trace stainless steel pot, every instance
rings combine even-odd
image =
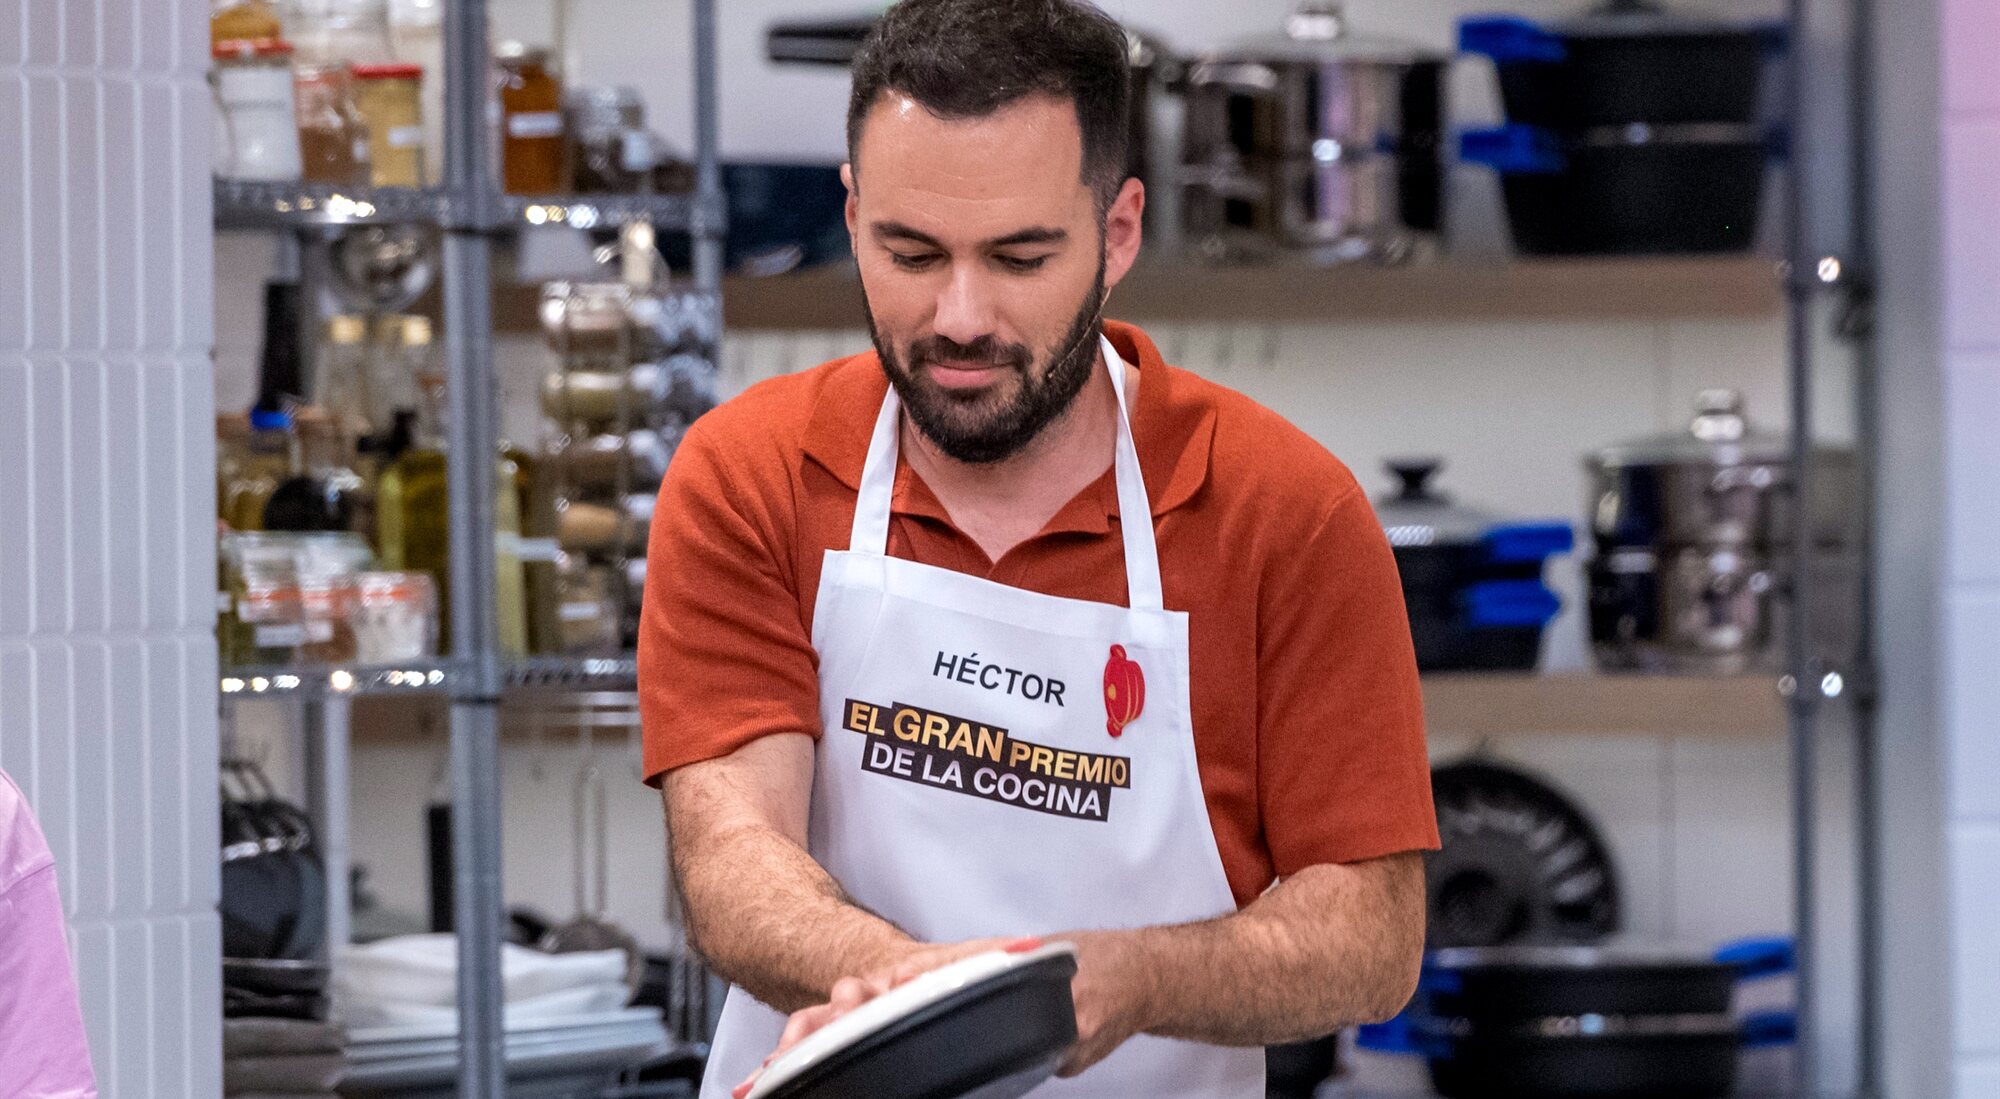
[[[1719,388],[1699,394],[1696,414],[1686,431],[1613,445],[1589,457],[1586,464],[1592,480],[1590,520],[1600,554],[1620,547],[1729,546],[1768,550],[1789,542],[1797,509],[1787,440],[1781,435],[1758,431],[1748,421],[1739,392]],[[1853,541],[1857,468],[1852,452],[1828,448],[1816,453],[1812,529],[1817,545],[1844,546]]]
[[[1590,630],[1593,649],[1600,666],[1618,670],[1699,674],[1774,673],[1781,670],[1780,642],[1798,589],[1783,558],[1731,547],[1685,548],[1665,551],[1627,547],[1599,557],[1588,565]],[[1823,549],[1816,553],[1810,582],[1802,587],[1813,594],[1813,649],[1828,667],[1843,667],[1851,660],[1858,632],[1859,555],[1851,549]]]
[[[1341,4],[1332,0],[1302,0],[1278,37],[1253,40],[1210,52],[1193,63],[1187,76],[1187,120],[1181,194],[1186,242],[1214,258],[1252,257],[1274,249],[1301,251],[1319,262],[1407,260],[1432,244],[1441,225],[1442,172],[1440,158],[1445,55],[1414,43],[1352,35]]]

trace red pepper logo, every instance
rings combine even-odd
[[[1139,664],[1129,659],[1123,646],[1112,644],[1104,672],[1103,688],[1107,719],[1107,731],[1112,738],[1120,737],[1125,727],[1140,716],[1144,706],[1145,692],[1144,676]]]

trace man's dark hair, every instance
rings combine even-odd
[[[855,160],[866,115],[885,91],[904,93],[941,119],[981,118],[1033,94],[1051,95],[1074,102],[1082,137],[1083,180],[1096,194],[1100,211],[1107,210],[1125,181],[1129,135],[1129,71],[1126,35],[1117,22],[1086,0],[901,0],[883,15],[855,57],[848,124],[849,161]]]

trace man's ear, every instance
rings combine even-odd
[[[1106,290],[1117,285],[1137,260],[1142,240],[1145,191],[1143,183],[1138,178],[1128,178],[1106,213],[1104,234]]]
[[[841,165],[840,177],[847,194],[844,206],[845,221],[850,237],[850,251],[858,256],[858,194],[852,162]]]

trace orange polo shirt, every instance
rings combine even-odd
[[[1246,905],[1278,877],[1314,864],[1350,862],[1437,845],[1416,667],[1392,553],[1364,493],[1341,462],[1286,421],[1241,395],[1166,364],[1138,328],[1109,321],[1105,332],[1141,379],[1132,427],[1155,522],[1166,606],[1190,614],[1194,749],[1213,831],[1236,901]],[[767,733],[821,733],[816,656],[810,638],[823,554],[846,545],[872,426],[888,386],[872,351],[759,384],[697,422],[671,462],[653,523],[638,659],[648,782],[677,767],[722,756]],[[903,462],[896,473],[889,541],[891,555],[1055,596],[1125,605],[1126,587],[1114,475],[1109,471],[1066,504],[1039,533],[993,562],[957,527],[930,488]]]

